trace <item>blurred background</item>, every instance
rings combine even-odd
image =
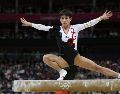
[[[58,54],[57,52],[58,50],[54,36],[52,33],[41,31],[28,27],[22,27],[20,22],[20,18],[23,17],[28,21],[35,23],[38,23],[46,25],[60,25],[59,20],[59,16],[58,14],[60,10],[65,8],[69,9],[73,11],[73,19],[72,24],[83,23],[96,18],[102,15],[106,11],[104,10],[109,10],[113,12],[113,16],[109,20],[103,21],[93,27],[86,29],[79,33],[78,46],[79,53],[83,56],[93,60],[98,64],[102,66],[107,67],[116,71],[120,73],[120,16],[120,0],[65,0],[0,0],[0,94],[54,94],[52,93],[15,93],[12,90],[12,84],[13,80],[18,79],[33,80],[37,79],[38,80],[56,80],[59,75],[56,71],[48,67],[44,63],[43,65],[42,56],[47,53],[51,53]],[[75,79],[85,79],[106,78],[110,78],[98,73],[85,70],[81,68],[77,68],[78,72]],[[119,91],[114,93],[108,93],[111,94],[119,94]],[[77,92],[74,94],[83,94]],[[98,93],[101,94],[107,94],[105,93]],[[89,94],[94,94],[92,93],[86,93]]]

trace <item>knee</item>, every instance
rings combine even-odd
[[[48,54],[43,56],[43,61],[45,62],[49,60],[50,59],[50,55]]]

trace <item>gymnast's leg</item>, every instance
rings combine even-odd
[[[75,57],[74,61],[74,65],[87,69],[94,71],[99,72],[107,76],[116,77],[120,78],[120,74],[110,69],[103,67],[99,65],[98,65],[91,60],[79,55],[79,54]]]
[[[43,56],[43,59],[44,63],[45,63],[52,68],[58,71],[60,75],[60,77],[56,80],[63,80],[67,73],[67,71],[62,68],[64,68],[69,67],[68,63],[61,57],[56,55],[51,54],[47,54]]]

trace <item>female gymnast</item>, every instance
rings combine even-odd
[[[72,17],[72,12],[70,10],[64,9],[59,12],[60,16],[60,20],[61,26],[46,26],[42,24],[38,24],[32,23],[28,21],[27,22],[24,18],[20,18],[22,25],[23,26],[36,28],[35,29],[46,31],[50,31],[54,32],[54,33],[56,37],[58,46],[59,46],[61,55],[59,56],[52,54],[47,54],[43,56],[43,60],[46,64],[59,72],[59,78],[56,80],[63,80],[67,74],[68,72],[64,69],[67,67],[73,66],[77,66],[93,71],[99,72],[107,76],[116,77],[116,78],[120,78],[120,74],[112,70],[101,66],[96,64],[96,63],[89,59],[80,55],[77,50],[77,45],[78,33],[82,30],[86,28],[91,27],[95,25],[99,22],[103,20],[107,20],[108,19],[112,16],[112,12],[111,11],[107,11],[101,15],[101,16],[97,18],[82,24],[79,24],[71,25]]]

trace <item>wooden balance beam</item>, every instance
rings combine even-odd
[[[62,81],[54,80],[15,80],[13,83],[12,91],[13,90],[15,92],[54,92],[60,90],[74,92],[94,92],[92,91],[97,92],[111,92],[120,91],[120,79],[94,79],[90,80],[60,80]]]

